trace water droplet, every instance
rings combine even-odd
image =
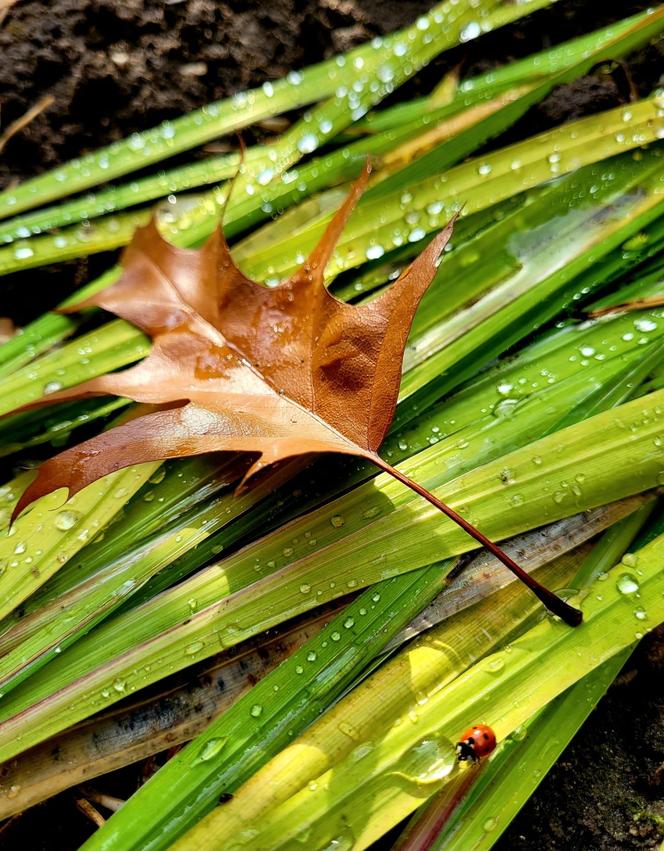
[[[634,321],[634,325],[638,331],[645,333],[655,330],[657,327],[657,323],[651,319],[645,317],[639,318]]]
[[[320,847],[321,851],[351,851],[355,844],[355,839],[350,829],[347,825],[344,825],[342,829],[325,845]]]
[[[318,142],[317,136],[312,133],[307,133],[300,138],[297,143],[297,147],[300,152],[304,154],[311,153],[316,150]]]
[[[343,626],[345,627],[343,628],[349,629],[353,627],[355,622],[353,618],[352,617],[348,617],[344,622]]]
[[[250,710],[250,715],[255,718],[259,718],[263,711],[262,705],[258,704],[253,704]]]
[[[343,526],[345,521],[342,515],[335,515],[330,518],[331,525],[335,528],[339,528]]]
[[[74,527],[82,518],[82,513],[74,510],[64,510],[57,513],[55,524],[56,528],[62,531],[66,531]]]
[[[204,648],[204,643],[201,641],[197,641],[188,645],[185,649],[185,655],[193,656],[200,652]]]
[[[482,669],[490,673],[495,674],[502,672],[505,667],[505,663],[504,659],[497,655],[494,655],[485,660],[481,665]]]
[[[221,752],[227,740],[224,736],[217,738],[213,738],[207,741],[202,747],[199,753],[199,760],[204,762],[210,760]]]
[[[113,681],[113,688],[116,692],[120,693],[124,693],[126,689],[126,682],[123,680],[118,678]]]
[[[427,794],[431,791],[431,785],[438,783],[451,773],[457,766],[456,753],[453,743],[441,736],[433,735],[422,739],[406,751],[399,760],[399,770],[395,774],[401,778],[413,784],[415,791]]]
[[[497,825],[497,819],[494,817],[488,817],[484,822],[482,826],[484,831],[488,833],[494,830]]]
[[[366,258],[369,260],[373,260],[378,259],[384,255],[385,251],[384,246],[376,244],[374,245],[370,245],[366,250]]]
[[[500,419],[505,419],[511,417],[519,405],[519,399],[507,398],[498,402],[495,406],[492,411],[493,416]]]
[[[638,580],[633,574],[623,573],[618,579],[616,583],[617,590],[622,594],[626,596],[630,596],[635,594],[639,591],[640,587]]]
[[[309,651],[307,655],[307,661],[312,662],[316,661],[317,657],[317,654],[313,651]]]
[[[475,21],[472,21],[465,26],[461,31],[459,37],[459,41],[463,43],[467,42],[476,38],[481,34],[481,28],[479,23]]]
[[[166,470],[162,465],[149,479],[150,484],[156,484],[160,483],[164,479],[166,475]]]
[[[259,172],[256,178],[257,182],[261,185],[264,186],[270,183],[274,175],[274,169],[270,168],[265,168]]]
[[[43,393],[46,395],[51,394],[57,392],[62,389],[62,384],[57,381],[51,381],[44,385],[43,389]]]

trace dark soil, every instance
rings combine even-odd
[[[0,27],[0,114],[3,126],[21,115],[44,94],[52,94],[56,102],[7,144],[0,163],[0,186],[37,174],[77,155],[244,88],[254,86],[403,25],[431,6],[430,0],[106,0],[19,0]],[[643,647],[497,847],[501,849],[575,849],[603,851],[658,848],[664,834],[664,770],[657,772],[664,761],[664,652],[661,638]],[[447,69],[460,62],[467,75],[548,46],[640,10],[652,4],[622,0],[563,0],[528,20],[484,38],[438,60],[408,87],[409,91],[427,90]],[[614,69],[599,69],[583,80],[557,90],[503,138],[512,140],[562,122],[628,101],[632,93],[645,94],[657,84],[662,67],[662,52],[650,47]],[[76,285],[107,267],[110,258],[101,256],[4,278],[0,312],[22,324],[55,303]],[[63,851],[77,847],[93,827],[75,807],[71,792],[27,815],[0,834],[0,848]],[[96,785],[111,793],[127,795],[135,788],[140,770],[136,767]]]

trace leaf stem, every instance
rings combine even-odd
[[[419,484],[394,467],[377,456],[375,462],[379,467],[422,497],[457,524],[502,563],[521,581],[533,592],[549,611],[561,618],[568,626],[578,626],[582,621],[582,611],[571,606],[536,580],[515,562],[511,557],[464,518]]]

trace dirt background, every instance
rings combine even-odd
[[[0,159],[0,185],[5,186],[48,169],[77,155],[244,88],[254,86],[403,25],[432,6],[431,0],[190,0],[53,0],[49,3],[19,0],[0,25],[0,127],[16,119],[43,95],[52,94],[56,102],[8,143]],[[648,849],[659,848],[664,832],[664,641],[651,638],[638,650],[615,685],[497,846],[500,851]],[[562,0],[551,9],[540,11],[525,21],[471,43],[433,63],[398,96],[428,90],[446,70],[461,62],[465,76],[544,48],[652,5],[622,0]],[[501,141],[516,139],[573,118],[629,101],[631,93],[646,94],[656,85],[664,65],[662,49],[648,48],[612,70],[602,69],[569,86],[561,87],[524,117]],[[104,255],[43,270],[36,269],[4,280],[0,311],[22,324],[55,303],[74,286],[107,267],[110,258]],[[94,828],[75,807],[73,793],[66,793],[14,822],[0,833],[0,848],[63,851],[76,848]],[[94,784],[111,793],[128,795],[141,779],[138,766]]]

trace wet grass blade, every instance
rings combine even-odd
[[[64,506],[64,493],[55,491],[16,521],[8,532],[0,538],[0,564],[2,568],[0,575],[0,619],[4,617],[18,606],[102,530],[121,508],[126,498],[137,491],[159,466],[158,461],[119,471],[97,482],[89,489],[76,495]]]
[[[176,590],[191,592],[200,607],[192,614],[190,604],[170,606],[180,623],[142,643],[139,634],[147,623],[140,607],[126,614],[120,629],[110,621],[3,699],[2,712],[5,720],[0,727],[0,757],[5,760],[129,693],[210,655],[220,646],[231,646],[263,630],[354,589],[430,563],[432,536],[441,557],[449,557],[473,548],[466,536],[451,522],[440,521],[434,510],[378,478],[368,487],[381,489],[368,502],[363,488],[287,526],[225,561],[224,570],[205,571]],[[445,498],[497,541],[535,526],[658,485],[662,468],[652,443],[659,433],[663,395],[660,391],[546,437],[466,474],[445,486]],[[426,451],[402,467],[435,492],[436,474],[425,475],[430,453]],[[307,542],[312,538],[328,544],[317,553],[300,555],[301,545],[294,549],[293,538]],[[155,629],[155,617],[167,619],[166,595],[161,595],[149,629]],[[332,547],[335,533],[345,525],[349,531]],[[377,504],[381,513],[372,518],[361,516]],[[616,469],[606,469],[607,452],[616,462]],[[223,600],[237,584],[246,586]],[[194,644],[197,653],[184,652]],[[95,651],[89,642],[94,635]]]
[[[248,847],[248,843],[275,849],[285,847],[304,831],[312,847],[320,847],[342,836],[351,837],[355,848],[365,848],[447,783],[456,780],[462,771],[455,758],[454,741],[471,718],[491,724],[500,740],[527,721],[529,717],[583,677],[631,645],[639,633],[664,621],[664,576],[660,567],[664,556],[664,535],[635,553],[640,577],[630,574],[638,589],[640,610],[647,612],[645,621],[634,617],[634,595],[626,592],[622,577],[601,584],[601,594],[590,594],[583,603],[585,622],[583,630],[570,630],[548,619],[468,670],[445,687],[434,686],[426,691],[427,701],[411,687],[418,677],[417,668],[434,669],[440,656],[447,662],[441,643],[448,639],[442,628],[429,638],[429,655],[404,652],[409,664],[408,677],[396,667],[399,657],[368,681],[362,694],[372,693],[379,675],[392,674],[392,691],[401,690],[402,698],[397,711],[400,717],[412,712],[418,723],[393,725],[394,711],[386,726],[377,721],[375,708],[370,729],[357,696],[349,695],[338,708],[337,721],[351,720],[360,728],[356,747],[365,746],[366,754],[336,761],[325,739],[319,739],[315,727],[308,734],[309,743],[330,755],[331,769],[312,778],[316,788],[297,791],[281,804],[270,808],[275,783],[261,795],[258,791],[270,775],[270,763],[252,779],[250,812],[265,802],[256,821],[241,819],[245,798],[241,788],[228,808],[220,807],[172,848],[226,848],[232,828],[235,847]],[[297,741],[280,757],[282,766],[302,749]]]
[[[228,708],[257,681],[319,632],[332,615],[325,609],[303,624],[299,623],[242,650],[241,655],[223,654],[200,670],[194,669],[182,684],[165,681],[163,694],[146,704],[145,699],[98,719],[94,719],[27,753],[5,773],[4,784],[20,789],[14,798],[0,798],[0,818],[5,818],[75,784],[148,757],[192,738],[207,727],[211,716],[215,717]],[[583,543],[625,515],[631,515],[640,503],[632,498],[566,520],[516,538],[504,545],[505,550],[515,556],[518,551],[526,554],[521,566],[531,571],[574,549],[577,559]],[[386,649],[398,647],[423,631],[500,589],[506,584],[505,572],[499,562],[479,555],[466,567],[461,575],[387,644]]]
[[[452,802],[444,788],[432,805],[452,812],[451,818],[441,823],[442,830],[429,847],[436,849],[489,849],[497,840],[561,754],[613,681],[632,651],[631,647],[621,652],[588,675],[506,738],[492,759],[463,796]],[[612,566],[629,550],[656,507],[653,502],[620,522],[604,534],[585,560],[572,585],[577,588],[594,584],[601,577],[605,579]],[[518,765],[528,765],[529,772],[518,771]],[[406,842],[403,851],[411,847]],[[658,514],[661,521],[661,505]]]
[[[0,194],[0,217],[5,217],[78,191],[146,166],[268,117],[330,96],[341,86],[348,86],[356,79],[358,69],[390,63],[403,68],[409,51],[420,41],[432,42],[431,33],[440,44],[439,50],[454,46],[469,22],[474,22],[479,32],[478,17],[486,31],[501,26],[540,8],[550,5],[556,0],[528,0],[515,6],[501,8],[502,4],[493,0],[477,10],[469,0],[459,3],[441,2],[409,28],[350,51],[342,62],[332,59],[301,72],[291,72],[285,79],[207,106],[188,115],[104,148]]]
[[[246,707],[240,701],[218,719],[162,770],[132,800],[123,814],[90,840],[88,848],[106,847],[118,851],[140,845],[152,851],[170,846],[173,840],[215,805],[221,793],[233,791],[278,749],[265,747],[265,730],[251,730],[239,745],[231,738],[232,748],[221,748],[203,765],[200,756],[239,722],[258,695],[273,696],[275,683],[281,692],[286,689],[295,698],[301,687],[296,677],[283,678],[290,668],[285,664],[269,675],[245,697]],[[315,636],[302,648],[301,657],[295,663],[296,675],[298,665],[308,672],[301,660],[322,655],[331,647],[341,655],[354,645],[354,632],[358,618],[367,617],[367,613],[384,605],[384,589],[396,580],[389,580],[375,586],[359,598],[354,612],[344,611],[330,632]],[[501,624],[510,618],[525,622],[535,607],[521,596],[521,589],[506,589],[499,593],[500,613],[492,633],[487,632],[480,641],[470,638],[470,615],[465,613],[454,620],[454,628],[458,655],[450,662],[453,670],[468,653],[475,658],[493,644]],[[353,749],[357,734],[354,723],[346,721],[340,726],[327,722],[328,742],[335,750]],[[570,562],[563,557],[545,571],[551,579],[560,581],[570,571]],[[486,601],[468,610],[477,618],[486,608]],[[144,813],[140,825],[134,816],[136,811]],[[315,759],[316,755],[302,753],[303,760]],[[165,800],[164,791],[170,789],[169,799]],[[518,610],[514,603],[518,599],[521,606]],[[367,655],[364,666],[372,660]]]
[[[57,227],[68,225],[77,220],[86,220],[171,194],[233,177],[241,161],[238,153],[232,152],[109,188],[73,201],[9,220],[0,225],[0,239],[19,239]],[[478,103],[492,98],[510,88],[530,83],[534,80],[553,75],[618,38],[650,15],[645,12],[481,75],[463,81],[456,96],[449,105],[448,114],[452,116]],[[378,112],[371,112],[360,124],[373,133],[385,133],[411,122],[423,123],[432,119],[422,116],[423,111],[436,113],[435,106],[428,96]],[[265,146],[247,150],[246,157],[266,157]]]
[[[291,474],[285,470],[239,499],[229,492],[202,504],[154,540],[123,550],[126,533],[139,526],[142,541],[151,533],[149,506],[157,495],[154,489],[144,495],[136,510],[123,518],[125,529],[116,526],[110,552],[96,549],[83,570],[74,562],[55,580],[33,614],[23,618],[0,638],[0,650],[4,655],[0,670],[0,684],[5,692],[53,658],[53,647],[64,648],[124,601],[119,591],[146,599],[184,576],[212,556],[263,524],[272,507],[263,498]],[[576,420],[602,409],[598,401],[585,411],[581,408],[588,396],[595,396],[597,385],[608,388],[628,383],[632,389],[636,362],[644,373],[662,359],[662,345],[655,336],[649,347],[622,338],[622,329],[631,327],[632,318],[614,319],[610,338],[606,322],[576,335],[568,333],[565,344],[548,361],[547,373],[557,370],[557,384],[536,395],[533,418],[523,405],[518,419],[499,418],[487,413],[474,422],[471,418],[489,399],[492,390],[504,395],[507,380],[526,383],[531,375],[516,362],[499,381],[493,376],[478,385],[474,397],[459,406],[452,399],[444,404],[446,419],[455,424],[452,454],[462,442],[467,447],[475,465],[547,432],[576,401]],[[383,452],[395,463],[421,451],[441,432],[439,413],[435,409],[403,434],[394,436]],[[579,347],[588,349],[600,339],[606,348],[609,340],[620,339],[620,345],[612,343],[609,361],[599,361],[590,386],[583,370],[573,364]],[[169,507],[160,494],[156,507],[161,526],[167,521]],[[464,468],[448,460],[448,477]],[[621,401],[621,395],[605,396],[606,407]],[[186,592],[201,605],[198,595],[186,584],[179,593]],[[68,594],[72,570],[76,587]],[[332,497],[335,488],[330,483],[325,497]],[[537,360],[538,375],[547,361]],[[154,580],[141,593],[140,589],[153,576]],[[169,563],[172,569],[156,576]],[[148,611],[143,610],[143,619],[148,623]],[[231,468],[230,480],[239,473]],[[485,434],[491,434],[491,442],[487,445]],[[122,552],[123,558],[119,565],[115,560]],[[546,404],[546,414],[542,416],[541,405]],[[376,473],[368,467],[366,477]],[[162,600],[159,607],[162,612],[166,609]],[[281,501],[278,491],[273,502]]]
[[[150,349],[149,341],[138,329],[121,320],[116,320],[69,343],[44,355],[35,362],[23,366],[10,374],[0,378],[0,413],[4,414],[60,389],[77,384],[96,375],[115,370],[147,355]]]
[[[460,101],[465,106],[470,106],[479,97],[491,97],[509,88],[533,82],[555,74],[584,58],[588,53],[597,51],[606,43],[620,36],[650,13],[646,11],[605,27],[500,67],[492,69],[476,77],[463,80],[459,83],[453,103]],[[401,103],[369,114],[353,128],[357,131],[377,132],[397,126],[419,114],[424,110],[433,108],[432,97],[428,95],[405,103]]]

